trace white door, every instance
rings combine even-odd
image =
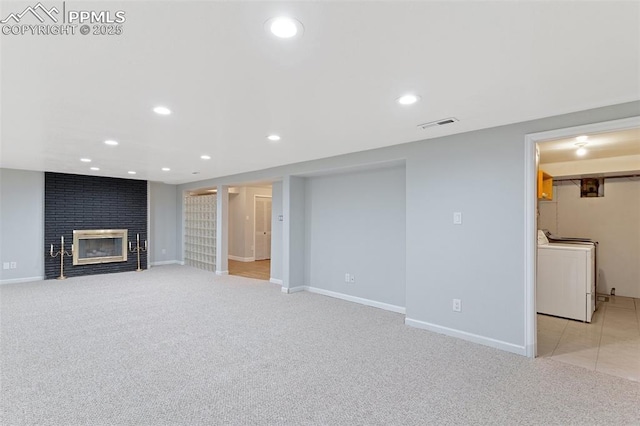
[[[262,197],[256,196],[255,201],[255,260],[261,260],[270,259],[271,243],[271,219],[272,201],[270,197]]]

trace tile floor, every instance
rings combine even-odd
[[[609,302],[600,302],[590,324],[539,314],[537,320],[538,356],[571,364],[640,382],[640,299],[617,296],[609,296]]]

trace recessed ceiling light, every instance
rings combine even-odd
[[[575,137],[577,138],[575,139],[579,142],[583,142],[587,141],[588,137],[589,136],[584,135],[582,136]]]
[[[397,102],[402,105],[410,105],[415,103],[419,101],[420,97],[416,95],[412,94],[407,94],[402,96],[397,99]]]
[[[204,160],[208,160],[212,158],[208,155],[201,155],[200,158]]]
[[[153,108],[153,110],[156,114],[163,115],[167,115],[171,114],[171,110],[169,108],[162,106],[157,106]]]
[[[91,159],[87,158],[81,158],[80,160],[81,162],[85,162],[87,163],[92,161]]]
[[[272,134],[267,137],[268,140],[273,141],[278,141],[282,138],[278,135]]]
[[[265,28],[272,34],[279,38],[283,38],[288,39],[301,36],[304,30],[303,25],[298,20],[287,17],[275,17],[268,20],[265,24]]]
[[[160,170],[165,171],[170,171],[170,168],[166,167],[164,167]]]
[[[101,169],[97,167],[91,167],[90,170],[97,171],[98,171]]]
[[[133,175],[137,174],[136,173],[135,171],[128,171],[128,174]]]
[[[104,142],[106,145],[113,146],[117,146],[119,143],[117,141],[113,140],[107,140]]]

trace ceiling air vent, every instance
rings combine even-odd
[[[443,119],[426,123],[420,124],[416,127],[423,130],[431,127],[435,127],[449,124],[460,121],[458,119],[454,117],[450,117],[450,118]]]

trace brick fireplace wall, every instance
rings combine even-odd
[[[50,244],[54,243],[54,252],[60,250],[60,237],[64,236],[66,248],[69,252],[73,238],[73,230],[104,229],[128,229],[128,239],[135,246],[136,234],[140,234],[141,245],[147,237],[147,181],[45,172],[44,228],[45,272],[46,280],[60,276],[60,257],[53,258],[49,256]],[[64,266],[64,273],[67,277],[129,271],[135,271],[137,267],[137,254],[129,252],[127,262],[120,262],[74,266],[71,257],[65,257]],[[141,252],[141,269],[147,269],[147,252]]]

